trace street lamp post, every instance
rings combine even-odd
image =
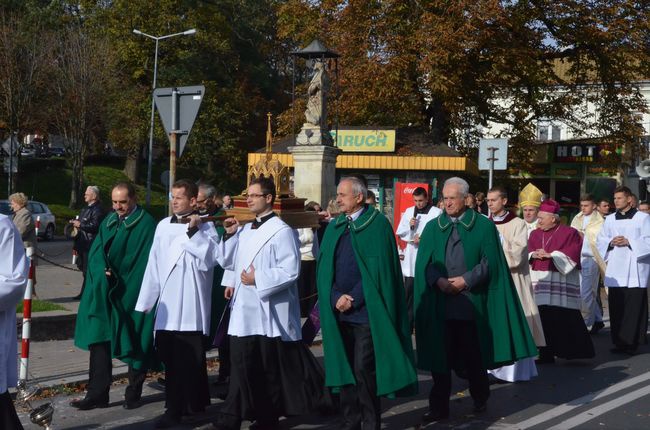
[[[152,92],[156,89],[157,75],[158,53],[159,41],[162,40],[177,36],[188,35],[192,35],[196,33],[197,29],[191,29],[181,32],[157,37],[145,33],[135,28],[132,32],[137,35],[143,36],[151,39],[155,41],[155,52],[154,71],[152,89],[151,114],[150,121],[150,127],[148,151],[147,168],[146,197],[145,201],[147,208],[150,204],[151,196],[152,155],[153,149],[154,116],[155,110],[155,100]]]

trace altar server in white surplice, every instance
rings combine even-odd
[[[427,223],[441,214],[442,210],[432,205],[428,197],[427,191],[422,187],[416,187],[412,195],[414,203],[414,206],[407,208],[402,215],[400,222],[396,230],[396,235],[401,239],[406,242],[406,246],[403,252],[404,258],[401,262],[402,272],[404,279],[404,285],[408,310],[409,323],[411,328],[413,327],[413,294],[415,270],[415,265],[419,242],[419,238]]]
[[[597,238],[605,220],[596,209],[596,200],[590,193],[580,197],[580,204],[581,212],[576,215],[571,223],[571,227],[577,230],[583,238],[581,256],[580,287],[582,302],[582,310],[586,326],[591,327],[590,334],[597,334],[604,326],[602,312],[597,301],[600,274],[605,271],[605,264],[597,249]]]
[[[231,311],[228,332],[230,338],[231,374],[228,395],[220,410],[220,415],[214,426],[218,429],[239,429],[242,420],[255,421],[258,428],[277,428],[279,416],[306,414],[324,389],[322,370],[301,340],[300,312],[297,285],[300,268],[300,248],[297,233],[273,212],[276,190],[272,179],[259,178],[251,181],[247,191],[247,205],[255,217],[255,221],[238,228],[238,223],[226,227],[226,234],[220,243],[219,262],[224,269],[233,271],[236,275],[234,288],[226,288],[226,297],[230,299]],[[228,219],[225,224],[236,221]]]
[[[172,208],[175,215],[163,219],[157,226],[135,311],[149,312],[157,305],[154,328],[156,352],[166,368],[166,411],[156,424],[156,428],[166,428],[179,424],[182,416],[202,412],[210,403],[204,347],[204,336],[209,336],[213,268],[217,262],[215,257],[218,238],[215,228],[209,223],[201,223],[198,214],[193,213],[198,189],[195,183],[185,180],[179,180],[172,185]]]
[[[615,346],[612,352],[633,355],[639,345],[647,342],[646,337],[648,314],[647,288],[650,276],[650,215],[641,212],[632,207],[632,193],[628,187],[618,187],[614,192],[615,213],[607,216],[598,237],[598,249],[607,265],[603,284],[609,288],[609,307],[612,342]]]
[[[0,265],[0,429],[23,429],[13,404],[8,388],[17,385],[17,365],[16,361],[17,353],[16,330],[16,306],[24,294],[29,268],[29,261],[25,254],[25,252],[19,231],[7,216],[0,214]]]
[[[537,347],[544,347],[546,344],[538,308],[534,296],[531,280],[528,259],[529,254],[528,247],[528,231],[526,222],[507,210],[507,192],[504,187],[496,186],[489,190],[486,199],[490,214],[490,218],[495,224],[500,236],[502,246],[510,272],[530,330]],[[501,380],[510,382],[527,381],[538,375],[533,356],[519,360],[513,364],[490,370],[489,371],[493,376]]]

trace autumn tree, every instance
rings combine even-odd
[[[106,121],[109,101],[116,88],[114,76],[115,66],[112,60],[109,45],[105,38],[94,36],[77,25],[70,25],[64,30],[58,31],[55,37],[54,56],[51,66],[50,100],[48,116],[50,123],[51,131],[63,137],[69,162],[72,169],[72,176],[69,205],[73,209],[83,188],[83,171],[85,158],[93,148],[101,144],[106,135]]]
[[[635,142],[641,130],[633,115],[648,109],[635,83],[650,76],[650,53],[648,49],[649,9],[640,2],[632,0],[611,0],[596,2],[584,0],[559,1],[541,0],[515,1],[491,0],[348,0],[289,0],[279,7],[279,35],[298,48],[318,36],[331,48],[341,53],[339,113],[341,122],[352,125],[376,124],[402,126],[413,123],[429,127],[436,141],[449,144],[467,154],[475,150],[478,137],[493,123],[507,124],[513,152],[520,162],[527,162],[535,135],[535,125],[537,120],[557,120],[567,123],[577,134],[591,128],[597,135],[623,142]],[[596,115],[583,111],[587,100],[596,104]]]
[[[19,13],[0,7],[0,75],[0,122],[4,124],[10,136],[15,133],[20,137],[38,125],[38,115],[45,82],[49,43],[40,23],[22,19]]]

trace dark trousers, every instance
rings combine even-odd
[[[490,395],[488,375],[481,358],[480,345],[475,320],[446,320],[445,325],[445,345],[448,367],[447,373],[432,373],[433,383],[429,398],[429,410],[444,413],[449,413],[449,399],[451,392],[451,370],[455,363],[462,362],[467,372],[470,394],[476,404],[482,404],[486,402]]]
[[[89,378],[86,397],[97,402],[108,402],[110,386],[112,382],[112,364],[110,342],[105,342],[89,345],[90,355]],[[146,369],[134,369],[129,364],[128,371],[128,379],[129,383],[125,392],[125,399],[128,401],[136,401],[140,399],[144,382],[146,378]]]
[[[340,402],[344,420],[343,428],[347,430],[358,429],[380,429],[381,423],[381,415],[380,400],[377,395],[376,370],[374,347],[369,325],[340,322],[339,326],[347,358],[355,376],[356,384],[342,387],[340,393]]]
[[[279,416],[283,414],[279,405],[283,405],[282,390],[282,379],[278,357],[272,344],[275,340],[261,336],[228,336],[231,360],[231,373],[228,395],[221,408],[220,425],[230,429],[240,429],[242,419],[254,420],[262,428],[266,427],[271,428],[277,425]]]
[[[647,288],[642,288],[613,287],[609,289],[609,295],[610,331],[612,342],[616,347],[632,351],[636,350],[639,344],[644,344],[647,342],[648,314],[648,303]]]
[[[85,286],[86,271],[88,266],[88,253],[89,252],[86,251],[82,252],[78,252],[77,261],[77,265],[78,269],[82,272],[83,277],[81,289],[78,295],[81,296],[83,293]]]
[[[10,395],[8,391],[3,392],[5,393],[0,394],[0,428],[3,429],[20,430],[24,430],[18,417],[13,403]]]
[[[157,354],[165,366],[165,375],[166,381],[165,390],[167,413],[179,418],[184,414],[191,414],[203,412],[210,403],[205,354],[203,343],[203,334],[197,331],[193,332],[157,330],[155,338],[155,343]]]
[[[414,297],[414,277],[410,277],[406,276],[408,277],[404,277],[404,285],[406,300],[408,315],[409,325],[411,332],[413,331],[414,321],[413,303]]]

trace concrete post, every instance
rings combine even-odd
[[[329,199],[334,198],[336,194],[335,172],[336,166],[336,159],[341,150],[333,146],[319,145],[300,145],[287,148],[293,156],[294,162],[294,194],[296,197],[305,198],[309,201],[316,201],[324,207],[326,207]]]

